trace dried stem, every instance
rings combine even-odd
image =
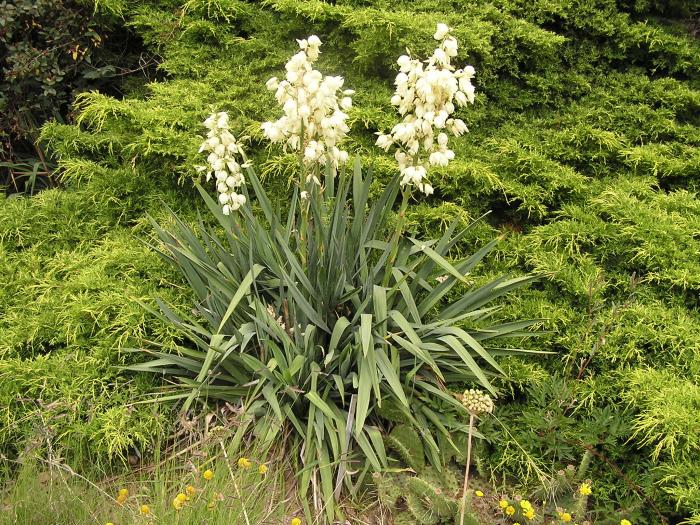
[[[474,422],[475,418],[474,414],[470,414],[468,438],[466,463],[464,481],[462,493],[461,503],[460,520],[459,524],[463,525],[466,507],[466,498],[468,486],[471,455],[472,441]]]

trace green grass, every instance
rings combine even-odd
[[[239,437],[224,429],[213,432],[205,439],[156,456],[149,462],[135,465],[130,473],[108,476],[93,470],[90,475],[77,474],[60,457],[27,455],[16,466],[16,473],[5,485],[0,497],[3,511],[0,515],[0,525],[86,525],[112,523],[116,525],[156,523],[186,525],[209,523],[273,524],[286,523],[296,514],[294,499],[287,496],[288,461],[281,455],[257,442],[241,443]],[[179,493],[187,494],[189,498],[180,510],[174,509],[173,500]],[[243,456],[253,464],[249,469],[240,468],[237,463]],[[122,503],[117,499],[120,489],[128,489],[128,497]],[[208,481],[203,474],[209,469],[214,473]],[[269,469],[263,474],[257,469],[263,464]],[[142,512],[142,505],[148,505],[148,515]]]

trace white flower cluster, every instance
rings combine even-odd
[[[282,330],[286,330],[286,326],[282,315],[278,315],[273,305],[268,304],[266,310],[269,316],[274,319],[276,323]]]
[[[491,413],[494,407],[494,403],[489,395],[480,390],[472,389],[467,389],[462,395],[462,403],[469,413],[477,416],[484,413]]]
[[[398,146],[395,155],[402,176],[401,185],[412,185],[428,195],[433,193],[433,188],[426,180],[427,166],[446,166],[454,157],[454,152],[448,148],[448,131],[457,137],[468,131],[464,122],[451,116],[456,106],[463,106],[474,101],[474,87],[471,82],[475,70],[471,65],[456,71],[450,60],[458,54],[458,42],[450,33],[450,27],[440,22],[433,37],[440,42],[430,58],[424,62],[403,54],[397,61],[400,71],[395,80],[396,90],[390,101],[405,119],[394,127],[390,134],[379,134],[376,144],[387,152],[392,145]]]
[[[244,154],[241,147],[229,130],[229,118],[226,112],[213,113],[203,124],[209,129],[207,137],[200,147],[200,153],[206,151],[210,152],[207,158],[208,166],[199,166],[198,170],[207,171],[206,176],[208,182],[214,175],[219,193],[219,201],[223,207],[223,213],[228,216],[231,211],[238,210],[246,201],[245,196],[235,191],[246,182],[241,170],[247,165],[238,162],[238,156],[243,160]]]
[[[269,90],[275,91],[275,97],[284,110],[284,115],[275,122],[266,122],[261,125],[264,135],[274,143],[282,143],[294,151],[303,151],[304,164],[309,167],[317,163],[324,165],[330,160],[334,167],[347,161],[348,153],[338,148],[338,144],[344,139],[349,130],[346,123],[347,115],[344,111],[352,106],[352,90],[342,90],[344,79],[339,76],[324,76],[312,67],[319,57],[321,40],[313,34],[308,39],[298,40],[300,51],[291,58],[286,65],[286,78],[280,82],[276,77],[269,79],[266,85]]]

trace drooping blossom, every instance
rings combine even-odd
[[[207,137],[200,147],[200,152],[209,152],[207,159],[208,166],[200,166],[197,170],[206,171],[206,181],[211,180],[212,176],[216,179],[216,186],[219,195],[218,199],[226,216],[232,211],[238,210],[246,201],[245,196],[236,191],[246,182],[241,169],[245,167],[243,150],[229,130],[229,116],[225,111],[213,114],[205,120],[204,125],[209,129]]]
[[[352,90],[343,90],[344,79],[339,76],[326,76],[312,67],[319,57],[321,41],[315,34],[306,39],[298,40],[300,50],[287,62],[285,79],[279,80],[275,77],[269,79],[266,85],[269,90],[274,91],[277,101],[283,109],[284,115],[274,122],[266,122],[262,124],[263,133],[271,142],[284,144],[285,149],[303,152],[303,163],[308,167],[318,164],[323,165],[330,161],[335,168],[348,160],[348,153],[338,147],[349,131],[346,121],[348,115],[344,112],[352,106]],[[318,179],[311,175],[308,177],[318,183]]]
[[[393,146],[397,148],[395,155],[400,170],[402,186],[411,185],[428,195],[433,193],[433,187],[426,179],[429,166],[446,166],[454,157],[454,153],[448,146],[448,132],[457,137],[468,131],[465,122],[452,116],[456,107],[474,102],[475,89],[471,82],[475,72],[473,66],[467,66],[463,69],[456,69],[450,62],[458,53],[458,42],[450,33],[450,27],[440,22],[433,37],[440,43],[428,60],[421,61],[408,55],[401,55],[397,61],[400,70],[395,80],[396,90],[390,101],[404,118],[388,134],[378,133],[376,145],[387,151]]]

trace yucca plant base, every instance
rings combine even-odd
[[[392,410],[420,434],[428,461],[439,469],[438,433],[451,444],[451,434],[466,431],[466,411],[450,391],[472,381],[495,393],[489,378],[502,373],[494,357],[521,350],[489,350],[485,343],[504,336],[533,335],[528,329],[536,320],[488,324],[497,307],[492,301],[530,282],[532,277],[502,278],[469,290],[465,277],[495,245],[495,240],[466,259],[448,262],[449,251],[466,235],[453,223],[440,239],[423,241],[404,236],[392,210],[401,188],[395,179],[374,203],[369,202],[371,175],[363,176],[358,160],[350,173],[325,173],[323,188],[309,183],[304,201],[295,191],[285,218],[275,210],[254,171],[248,167],[248,181],[261,213],[255,214],[245,205],[236,216],[224,216],[219,205],[200,187],[200,192],[219,224],[211,228],[202,221],[192,228],[173,215],[174,226],[166,229],[154,223],[164,247],[159,251],[180,269],[198,298],[192,313],[176,312],[161,302],[158,316],[176,325],[189,343],[175,353],[146,349],[154,359],[131,368],[173,376],[176,387],[165,399],[182,399],[187,411],[196,400],[242,403],[247,421],[261,438],[286,438],[285,447],[300,456],[299,487],[303,496],[316,489],[329,519],[333,519],[340,490],[355,491],[368,472],[384,470],[389,464],[382,439],[390,424],[381,412]],[[465,289],[458,299],[446,304],[447,293]],[[409,196],[403,193],[402,215]]]

